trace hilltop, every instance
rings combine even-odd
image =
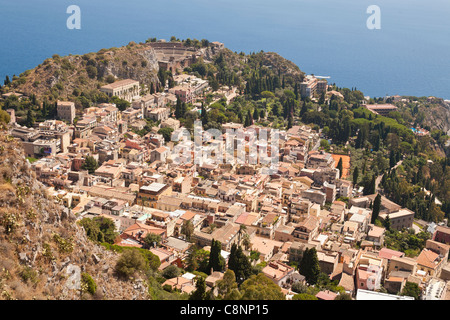
[[[206,40],[202,40],[201,44],[196,40],[192,41],[188,40],[169,42],[157,42],[154,38],[144,43],[131,42],[126,46],[114,47],[80,55],[70,55],[62,57],[56,54],[45,60],[35,68],[28,70],[13,78],[0,89],[1,93],[16,92],[29,96],[35,95],[42,101],[47,98],[50,102],[63,99],[73,100],[82,95],[88,96],[94,92],[98,93],[100,86],[122,79],[130,78],[140,82],[142,90],[148,90],[151,85],[157,90],[161,89],[160,65],[162,61],[168,60],[171,55],[176,59],[182,56],[193,64],[197,62],[209,64],[213,64],[221,52],[228,69],[242,75],[247,66],[248,58],[252,55],[239,54],[224,47],[219,49]],[[261,52],[262,59],[258,60],[258,65],[250,65],[255,69],[264,66],[287,76],[293,76],[298,82],[303,79],[304,74],[297,65],[273,52]],[[181,64],[174,73],[182,73],[185,66]],[[218,69],[212,69],[212,73],[216,73]],[[211,73],[204,76],[211,77]],[[176,49],[171,49],[172,45]]]

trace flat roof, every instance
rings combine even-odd
[[[396,212],[394,212],[389,214],[390,219],[400,218],[401,217],[413,215],[414,217],[414,212],[411,211],[405,208],[403,208]],[[385,214],[380,214],[380,217],[384,219],[385,219],[388,214],[383,213]]]
[[[157,183],[155,182],[147,186],[142,186],[141,189],[143,190],[155,192],[158,192],[163,189],[166,185],[167,184]]]
[[[358,289],[357,292],[356,296],[356,300],[414,300],[414,298],[413,297],[405,296],[401,296],[390,294],[372,291],[362,289]]]
[[[114,89],[118,88],[122,86],[138,83],[139,83],[139,81],[130,79],[126,79],[124,80],[120,80],[110,84],[102,86],[101,89]]]

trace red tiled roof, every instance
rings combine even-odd
[[[327,300],[334,300],[336,298],[337,294],[333,292],[329,291],[320,291],[320,292],[316,294],[316,296],[318,299]]]
[[[378,256],[381,258],[387,259],[391,259],[393,257],[400,257],[404,256],[404,253],[399,251],[394,250],[386,248],[382,248],[379,252]]]

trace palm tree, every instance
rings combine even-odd
[[[185,235],[187,241],[190,241],[190,239],[194,231],[194,229],[191,221],[190,220],[186,220],[183,224],[181,229],[181,233]]]
[[[240,227],[238,233],[238,240],[239,238],[238,243],[240,244],[242,240],[242,236],[244,232],[246,235],[246,229],[247,229],[245,225],[241,224],[240,223]]]
[[[249,237],[248,233],[245,233],[243,237],[243,241],[242,243],[245,249],[247,250],[251,247],[250,236]]]

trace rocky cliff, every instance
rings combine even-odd
[[[75,217],[66,209],[49,197],[40,182],[35,179],[19,143],[2,131],[0,135],[0,299],[17,299],[21,300],[36,299],[142,299],[148,299],[148,290],[146,282],[142,280],[126,281],[119,280],[114,273],[114,267],[119,255],[100,246],[87,239],[85,232],[75,221]],[[81,290],[80,278],[82,274],[90,274],[97,286],[96,294],[92,295]]]

